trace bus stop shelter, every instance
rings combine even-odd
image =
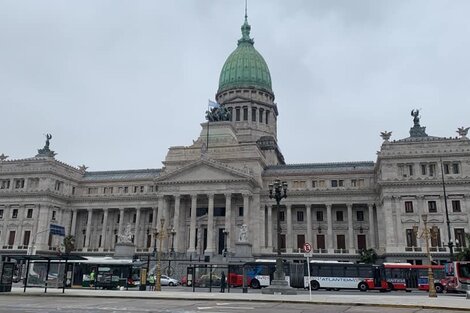
[[[9,260],[15,260],[17,264],[19,263],[26,264],[26,272],[24,280],[24,291],[25,293],[28,286],[28,282],[30,266],[33,263],[43,263],[47,264],[46,277],[45,281],[44,292],[47,293],[49,273],[50,269],[51,262],[55,262],[60,263],[64,262],[65,264],[62,283],[62,293],[66,292],[65,291],[66,281],[68,277],[67,272],[67,265],[69,261],[75,261],[86,260],[86,258],[80,256],[74,255],[6,255],[5,258]]]

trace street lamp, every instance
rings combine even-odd
[[[448,210],[445,184],[444,175],[444,170],[443,165],[442,158],[440,158],[441,172],[442,182],[444,201],[445,207],[446,219],[448,234],[448,243],[450,255],[450,262],[454,261],[453,245],[451,233],[450,223]]]
[[[161,218],[161,223],[160,232],[157,231],[156,235],[159,237],[159,248],[158,255],[157,253],[158,258],[156,266],[156,286],[155,291],[161,291],[161,259],[162,247],[163,239],[165,236],[164,224],[165,220]]]
[[[168,266],[166,274],[169,276],[172,276],[173,274],[173,270],[171,266],[171,260],[173,256],[174,258],[174,239],[176,232],[176,231],[173,226],[172,227],[168,229],[168,233],[171,234],[171,247],[170,252],[168,256]]]
[[[288,186],[286,182],[282,182],[278,179],[276,179],[273,184],[269,184],[269,199],[275,199],[277,208],[277,247],[276,268],[274,274],[274,278],[269,287],[263,289],[261,293],[268,294],[296,294],[295,290],[289,287],[285,278],[285,274],[283,268],[283,263],[281,255],[281,236],[280,213],[280,202],[283,198],[287,198],[287,188]]]
[[[177,231],[173,228],[175,227],[171,227],[171,229],[169,229],[169,233],[171,234],[171,250],[170,250],[173,255],[174,252],[174,239],[176,232]]]
[[[427,223],[427,218],[428,218],[427,214],[422,214],[421,218],[422,218],[424,224],[424,228],[421,233],[418,237],[420,238],[424,238],[426,242],[426,251],[429,263],[428,268],[428,279],[429,293],[429,297],[437,297],[436,288],[435,290],[434,281],[434,277],[432,267],[432,263],[433,263],[429,245],[429,239],[430,239],[438,234],[434,232],[436,231],[434,227],[432,229],[428,228]],[[418,228],[417,225],[414,229],[417,235],[418,235]]]

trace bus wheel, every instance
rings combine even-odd
[[[389,282],[388,284],[388,288],[390,291],[394,291],[395,290],[393,284]]]
[[[316,281],[311,281],[310,286],[311,284],[311,289],[314,290],[318,290],[320,287],[319,283]]]
[[[358,289],[363,292],[364,292],[368,290],[368,287],[366,283],[365,282],[361,282],[358,286]]]
[[[444,289],[442,285],[440,284],[435,284],[435,289],[437,293],[442,293]]]
[[[251,288],[255,289],[259,289],[260,287],[260,283],[257,279],[253,279],[251,282]]]

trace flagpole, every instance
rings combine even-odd
[[[207,127],[206,144],[206,152],[208,151],[209,145],[209,133],[210,119],[210,115],[208,115],[207,122]],[[208,102],[208,111],[210,114],[210,99]]]

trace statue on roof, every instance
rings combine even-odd
[[[3,153],[0,155],[0,161],[2,161],[6,160],[9,156],[8,156]]]
[[[210,109],[206,111],[206,118],[209,122],[230,121],[231,119],[231,113],[226,107],[222,106],[218,106],[216,107],[210,108]]]
[[[460,137],[461,135],[461,138],[466,138],[467,135],[470,128],[470,127],[464,128],[463,126],[457,129],[459,130],[455,131],[459,134]]]
[[[412,110],[411,112],[411,116],[415,117],[413,118],[414,126],[420,126],[420,120],[419,111],[417,108],[416,110]]]
[[[48,134],[45,135],[46,139],[46,141],[45,145],[42,149],[38,149],[38,155],[37,153],[36,157],[53,157],[57,154],[54,151],[50,150],[49,145],[50,147],[50,140],[52,139],[52,135],[48,133]]]
[[[392,134],[391,130],[390,132],[386,131],[382,131],[380,135],[384,141],[388,141],[390,138]]]

